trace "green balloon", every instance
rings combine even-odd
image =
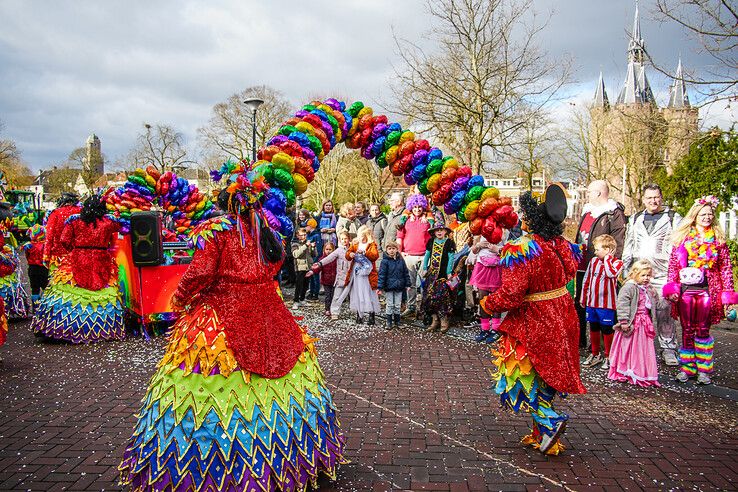
[[[427,195],[429,192],[428,187],[427,189],[428,178],[423,178],[418,184],[418,188],[420,192],[424,195]]]
[[[470,189],[466,195],[464,200],[465,204],[467,204],[474,200],[478,200],[481,196],[485,189],[485,186],[475,186]]]
[[[380,168],[384,168],[388,165],[386,161],[386,152],[382,152],[379,156],[377,156],[375,160],[377,164]]]
[[[364,108],[364,104],[360,101],[357,101],[352,104],[348,110],[348,113],[353,117],[351,118],[356,118],[359,112]]]
[[[307,137],[310,142],[310,146],[313,151],[316,155],[320,154],[323,150],[322,144],[321,143],[319,139],[313,135],[307,135]]]
[[[271,183],[273,181],[274,173],[274,166],[270,163],[266,163],[268,164],[263,164],[256,167],[255,171],[259,174],[264,177],[264,179]]]
[[[339,125],[338,121],[333,115],[326,113],[327,119],[332,128],[335,136],[339,129]]]
[[[285,190],[284,193],[287,200],[287,206],[290,207],[294,205],[295,203],[295,195],[294,188],[292,187]]]
[[[298,130],[293,126],[291,125],[285,125],[280,128],[279,133],[279,134],[283,135],[288,136]]]
[[[387,137],[385,143],[385,149],[387,149],[392,146],[397,144],[402,136],[402,132],[400,131],[392,131]]]
[[[316,109],[316,106],[315,106],[311,104],[307,104],[302,107],[302,109],[308,112],[310,112]]]
[[[459,210],[456,215],[458,220],[461,222],[467,222],[466,216],[465,215],[465,211],[467,207],[468,203],[465,203]]]
[[[426,169],[426,174],[429,176],[440,173],[442,171],[443,161],[440,159],[433,159],[428,165]]]
[[[280,188],[284,190],[292,190],[294,187],[294,180],[291,174],[287,170],[279,168],[274,168],[274,180],[276,185]]]

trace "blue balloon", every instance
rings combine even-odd
[[[391,124],[390,124],[387,130],[387,134],[391,133],[390,132],[398,131],[402,132],[402,128],[400,124],[398,123],[393,123]]]
[[[473,175],[469,180],[466,186],[466,189],[470,189],[475,186],[483,186],[485,185],[483,176],[477,175]]]
[[[443,158],[443,154],[441,150],[435,147],[433,147],[429,152],[428,157],[429,161],[431,161],[437,159],[441,159]]]

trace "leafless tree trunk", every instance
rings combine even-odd
[[[696,90],[705,98],[703,104],[725,99],[736,98],[738,85],[738,9],[734,1],[728,0],[657,0],[653,12],[656,19],[666,22],[673,22],[681,26],[688,36],[695,39],[700,47],[698,53],[708,53],[715,63],[705,69],[705,73],[700,75],[686,73],[682,76],[686,82],[695,86]],[[673,66],[668,68],[651,60],[657,70],[674,78]]]
[[[144,168],[151,165],[161,172],[174,169],[185,162],[187,153],[184,148],[183,135],[175,130],[172,126],[165,124],[157,124],[153,126],[149,124],[144,124],[144,131],[138,135],[136,146],[131,150],[129,158],[136,166]]]
[[[478,174],[489,160],[488,151],[493,148],[507,149],[509,137],[530,118],[534,117],[546,108],[569,78],[571,64],[567,61],[551,60],[536,44],[537,36],[547,23],[539,25],[530,0],[429,0],[428,6],[436,26],[427,35],[439,45],[438,51],[426,51],[412,41],[396,38],[396,43],[404,64],[396,70],[397,81],[394,91],[400,103],[398,112],[410,123],[435,136],[463,163],[471,166]]]

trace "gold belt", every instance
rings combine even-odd
[[[568,291],[565,286],[553,290],[531,294],[529,294],[524,297],[524,301],[534,302],[537,301],[549,300],[557,298],[568,294]]]

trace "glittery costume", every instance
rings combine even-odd
[[[46,238],[44,246],[43,259],[48,266],[51,274],[59,266],[61,258],[69,252],[69,249],[64,246],[61,241],[61,236],[66,220],[73,215],[80,214],[81,207],[74,205],[64,205],[52,211],[49,216],[45,227],[46,233]]]
[[[133,490],[209,491],[214,490],[242,491],[301,490],[315,484],[320,473],[334,479],[338,465],[343,462],[344,440],[311,338],[298,326],[276,291],[273,278],[282,264],[261,262],[256,241],[234,215],[227,215],[206,221],[195,231],[196,243],[203,248],[197,250],[173,297],[175,304],[189,306],[174,326],[167,350],[152,379],[140,410],[133,435],[120,466],[122,483],[131,485]]]
[[[447,281],[452,271],[455,246],[453,240],[446,238],[440,240],[432,237],[428,242],[423,264],[423,268],[427,270],[424,286],[425,290],[421,304],[422,312],[436,314],[445,317],[450,316],[453,310],[454,302],[452,291],[448,286]]]
[[[49,287],[44,291],[31,325],[35,332],[49,338],[76,343],[87,343],[101,340],[124,339],[123,308],[118,290],[118,269],[109,250],[116,238],[120,225],[106,216],[89,223],[84,222],[79,215],[73,215],[67,219],[59,240],[60,246],[70,253],[62,257],[61,264],[53,273]]]
[[[680,370],[688,376],[695,376],[698,372],[708,374],[713,371],[714,339],[710,334],[710,326],[722,320],[724,305],[738,303],[738,294],[734,291],[731,261],[727,244],[704,241],[693,230],[685,239],[680,246],[673,248],[669,263],[668,281],[663,290],[664,296],[679,295],[678,301],[672,305],[672,317],[679,319],[682,327],[682,346],[679,351]],[[688,266],[701,269],[704,274],[704,281],[701,285],[689,286],[680,284],[680,271]],[[707,236],[714,237],[709,230]]]
[[[492,353],[496,358],[494,363],[498,368],[495,391],[500,395],[502,405],[516,412],[523,410],[530,412],[533,418],[532,433],[523,438],[523,443],[539,447],[543,436],[555,436],[569,417],[558,413],[551,406],[556,393],[572,393],[581,394],[586,392],[579,375],[578,320],[573,301],[565,286],[575,276],[581,250],[558,235],[548,241],[538,234],[532,234],[506,244],[501,253],[502,283],[500,288],[483,299],[480,306],[489,313],[508,312],[498,329],[503,335]],[[564,448],[557,440],[546,453],[557,454]]]
[[[20,267],[20,260],[18,254],[18,250],[5,243],[2,229],[0,229],[0,298],[4,299],[6,314],[9,319],[21,319],[30,316],[30,299],[23,285],[23,273]]]
[[[2,298],[0,298],[0,346],[3,346],[6,342],[8,330],[8,325],[7,316],[5,310],[5,306],[4,302]]]

